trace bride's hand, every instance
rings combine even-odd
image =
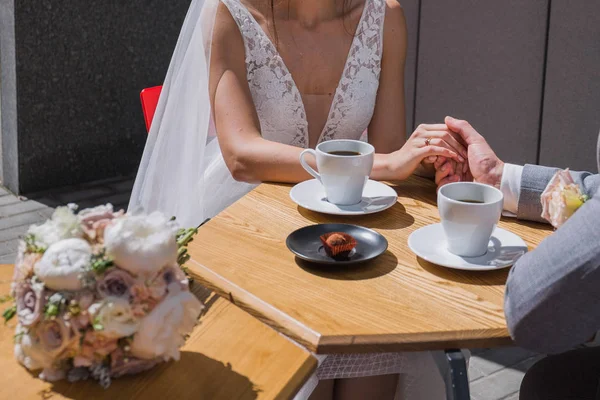
[[[448,129],[445,124],[421,124],[413,133],[401,149],[391,154],[393,167],[398,180],[402,180],[408,178],[417,168],[423,161],[431,163],[435,157],[442,157],[453,160],[461,164],[466,161],[467,151],[456,134]]]

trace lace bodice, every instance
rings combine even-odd
[[[238,0],[221,0],[230,11],[240,30],[245,44],[247,77],[254,104],[259,118],[262,136],[266,139],[305,148],[309,145],[308,121],[300,92],[292,76],[275,46],[246,7]],[[383,40],[382,41],[385,10],[385,0],[367,0],[352,43],[341,78],[336,89],[327,120],[319,138],[318,142],[334,139],[359,139],[366,130],[373,114],[380,75]]]

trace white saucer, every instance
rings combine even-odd
[[[478,271],[494,270],[509,267],[515,263],[519,258],[527,252],[527,245],[520,237],[515,234],[500,228],[496,228],[489,243],[488,251],[484,256],[470,258],[457,256],[448,251],[444,232],[441,224],[434,224],[419,229],[411,234],[408,239],[409,248],[417,255],[427,261],[442,266],[455,269]]]
[[[327,201],[324,188],[318,180],[312,179],[298,184],[291,189],[290,196],[293,201],[304,208],[316,212],[337,215],[362,215],[376,213],[387,209],[393,206],[397,200],[397,195],[394,189],[380,182],[369,180],[365,186],[362,200],[359,204],[347,206],[338,206]]]

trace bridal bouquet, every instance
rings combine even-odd
[[[189,290],[188,281],[180,266],[187,258],[186,247],[196,229],[177,230],[175,223],[158,212],[141,217],[113,211],[111,204],[75,212],[75,206],[57,208],[51,219],[40,225],[31,227],[20,245],[11,288],[16,303],[4,313],[5,320],[16,316],[18,320],[15,337],[15,357],[29,370],[41,370],[40,378],[51,381],[67,378],[70,382],[94,377],[104,387],[109,387],[111,378],[142,372],[161,362],[180,358],[179,349],[197,321],[203,306]]]
[[[572,216],[575,211],[587,201],[588,197],[582,192],[580,187],[575,183],[568,169],[557,171],[542,194],[541,199],[543,210],[541,216],[554,226],[555,228],[559,228],[566,220]]]

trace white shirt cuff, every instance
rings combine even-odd
[[[523,171],[523,167],[522,166],[505,163],[500,188],[504,196],[504,211],[502,215],[516,217],[520,194],[521,179]]]

